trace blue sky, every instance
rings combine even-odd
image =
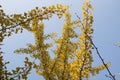
[[[118,43],[120,40],[120,0],[91,0],[93,5],[95,9],[93,12],[94,16],[94,21],[95,21],[93,25],[94,31],[94,36],[93,40],[96,45],[98,48],[105,61],[106,62],[110,61],[111,63],[110,69],[113,74],[117,74],[120,73],[120,62],[119,64],[120,56],[120,49],[117,45],[117,41]],[[3,8],[7,14],[18,13],[23,13],[32,9],[37,6],[39,7],[53,5],[51,4],[61,3],[65,5],[71,5],[71,9],[70,10],[73,16],[72,15],[72,19],[76,19],[76,17],[74,13],[77,12],[80,16],[81,14],[81,2],[84,0],[0,0],[0,5],[4,6],[3,7]],[[34,41],[33,34],[26,31],[24,33],[11,36],[11,37],[5,39],[3,43],[4,43],[3,50],[5,52],[4,57],[6,61],[10,59],[11,63],[12,64],[8,65],[9,69],[13,69],[14,67],[18,65],[18,66],[22,65],[23,60],[26,55],[19,55],[13,54],[13,51],[16,49],[23,47],[25,47],[27,43],[34,43]],[[60,20],[56,17],[54,16],[50,21],[46,21],[46,32],[50,32],[54,31],[61,32],[60,28],[61,28],[63,20],[64,19],[60,19]],[[107,78],[106,79],[105,74],[108,74],[106,70],[102,71],[101,71],[99,75],[89,79],[92,80],[109,80],[109,78]],[[29,75],[29,80],[44,80],[43,78],[34,74]],[[95,52],[93,52],[94,60],[95,61],[93,65],[97,65],[102,64]],[[116,80],[120,80],[120,76],[116,76]],[[34,71],[31,72],[34,73]],[[49,24],[54,24],[52,25]]]

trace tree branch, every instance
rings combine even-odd
[[[91,43],[95,49],[97,53],[97,54],[105,67],[106,68],[108,72],[111,77],[108,78],[111,78],[112,80],[116,80],[115,77],[111,72],[105,63],[101,55],[100,56],[100,51],[99,53],[98,49],[91,38],[89,37],[91,36],[86,35],[90,40]],[[77,13],[75,13],[77,17],[80,21],[81,25],[84,26],[81,22],[81,20],[79,16],[78,17]]]
[[[97,54],[105,67],[106,68],[108,72],[111,77],[112,80],[116,80],[115,77],[111,72],[105,63],[103,59],[98,50],[98,49],[93,42],[91,38],[90,39],[90,40],[97,53]]]

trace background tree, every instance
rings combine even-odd
[[[103,60],[103,62],[104,64],[97,67],[92,67],[93,58],[92,55],[92,48],[95,48],[97,51],[97,49],[92,41],[92,36],[93,30],[92,26],[93,20],[93,16],[91,10],[92,12],[93,8],[89,1],[90,0],[85,0],[85,2],[83,4],[82,10],[83,14],[83,18],[82,20],[78,19],[80,20],[71,21],[71,16],[68,10],[68,6],[64,6],[60,4],[54,5],[47,8],[48,7],[43,7],[43,9],[42,10],[37,7],[29,12],[28,13],[24,13],[24,15],[20,14],[7,15],[1,10],[2,13],[1,18],[1,41],[3,40],[5,36],[11,36],[12,33],[16,33],[19,31],[23,32],[23,29],[25,29],[33,33],[34,33],[35,39],[35,45],[29,44],[28,43],[28,48],[22,48],[18,50],[14,51],[18,53],[23,53],[30,54],[32,58],[34,58],[40,62],[39,64],[36,64],[34,60],[34,62],[29,62],[28,58],[25,59],[25,66],[28,66],[29,68],[30,69],[26,70],[28,72],[25,72],[24,68],[17,67],[15,71],[13,71],[13,74],[9,74],[12,75],[16,72],[15,74],[18,74],[17,78],[18,76],[19,80],[20,78],[27,79],[27,77],[26,77],[31,69],[32,65],[36,69],[36,73],[43,76],[46,80],[65,80],[69,79],[76,80],[80,79],[81,80],[84,78],[89,78],[91,73],[93,76],[99,73],[99,71],[104,69],[108,67],[109,65],[109,63],[105,64]],[[54,34],[55,33],[46,35],[44,33],[44,25],[43,20],[50,19],[52,16],[52,14],[57,14],[60,19],[63,16],[61,15],[65,15],[65,22],[64,22],[62,35],[61,37],[57,39],[53,36]],[[47,49],[53,45],[56,45],[56,49],[54,51],[54,58],[51,58],[50,56],[49,49]],[[45,39],[47,39],[48,38],[53,38],[55,42],[51,43],[45,43]],[[81,34],[77,34],[75,31],[76,27],[77,28],[81,30]],[[24,71],[19,73],[20,69],[21,69]],[[15,76],[11,78],[8,79],[12,79],[16,77]],[[22,77],[20,76],[22,73]],[[76,40],[76,41],[73,40],[77,39]],[[113,78],[112,74],[111,75]]]

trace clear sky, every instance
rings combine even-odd
[[[117,74],[120,73],[120,61],[119,63],[120,57],[120,49],[117,45],[117,41],[118,43],[120,40],[120,0],[91,0],[94,8],[95,8],[94,13],[93,11],[95,21],[93,26],[94,28],[94,36],[93,40],[96,45],[98,48],[105,61],[106,62],[110,61],[111,63],[110,69],[113,74]],[[32,9],[37,6],[39,7],[53,5],[51,4],[61,3],[67,5],[71,5],[71,9],[70,10],[73,16],[72,15],[72,19],[76,19],[76,17],[74,13],[77,12],[80,16],[81,12],[81,2],[84,0],[0,0],[0,3],[7,14],[18,13],[23,13],[28,11]],[[33,34],[30,33],[26,31],[24,33],[11,36],[11,37],[5,39],[3,43],[4,43],[3,50],[5,52],[4,57],[6,61],[9,60],[12,62],[8,65],[9,69],[12,69],[16,67],[14,66],[18,66],[22,65],[24,58],[27,55],[18,55],[14,54],[13,56],[13,51],[16,49],[23,47],[26,47],[26,44],[29,43],[34,43],[34,41]],[[60,30],[62,25],[63,19],[59,19],[55,17],[50,20],[51,21],[46,21],[46,32],[57,31],[57,32],[61,32],[61,30]],[[92,80],[109,80],[109,78],[107,78],[106,79],[105,74],[108,74],[106,70],[102,71],[101,71],[99,75],[89,79]],[[28,80],[44,80],[43,78],[34,74],[30,74]],[[93,53],[94,59],[95,61],[93,65],[97,65],[102,64],[95,52]],[[120,76],[117,75],[115,79],[120,80]],[[31,72],[34,73],[34,71]]]

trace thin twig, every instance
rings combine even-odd
[[[24,70],[19,72],[19,73],[12,77],[13,79],[17,77],[23,73],[25,73],[26,70],[27,72],[28,67],[24,67],[26,68]]]
[[[85,54],[83,55],[84,59],[83,63],[80,70],[80,79],[78,80],[82,80],[82,76],[81,78],[82,74],[82,72],[85,65],[86,60],[87,58],[86,59],[86,54],[88,50],[87,48],[86,50],[87,45],[86,44],[86,37],[85,39]],[[85,28],[85,27],[84,23],[83,25],[81,20],[80,17],[76,14],[78,13],[75,13],[77,17],[79,20],[79,21],[83,27],[84,31],[84,32],[86,35],[87,36]]]
[[[93,42],[91,38],[90,39],[90,40],[97,53],[100,59],[107,70],[109,74],[110,75],[112,80],[116,80],[115,77],[111,72],[105,63],[103,59],[98,50],[98,49]]]
[[[11,27],[6,27],[5,30],[17,27],[18,26],[29,21],[30,20],[32,20],[32,18],[29,18],[25,21],[20,23],[16,23],[10,26]],[[0,29],[1,32],[3,30],[1,29]]]

